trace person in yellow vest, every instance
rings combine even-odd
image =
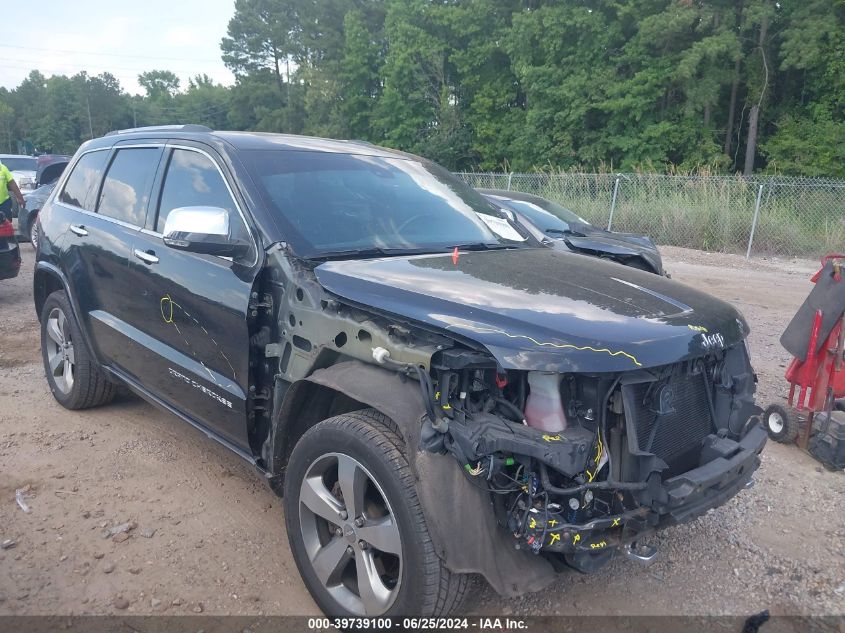
[[[12,202],[11,195],[15,196],[21,208],[25,207],[25,201],[21,192],[11,172],[4,164],[0,163],[0,222],[7,219],[11,221],[12,215]]]

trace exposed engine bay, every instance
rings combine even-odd
[[[435,354],[430,373],[419,367],[406,366],[406,372],[419,380],[428,414],[422,430],[421,445],[427,451],[454,456],[470,483],[490,494],[497,522],[515,538],[516,546],[588,573],[608,561],[619,547],[636,545],[638,539],[657,528],[689,520],[722,503],[746,485],[757,466],[765,435],[758,425],[753,397],[755,378],[743,344],[702,357],[659,368],[611,374],[563,374],[503,369],[484,352],[451,348]],[[395,365],[385,350],[375,350],[374,357],[382,364]]]

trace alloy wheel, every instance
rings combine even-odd
[[[402,544],[397,520],[381,487],[369,471],[355,459],[342,453],[328,453],[315,460],[309,467],[300,487],[300,527],[306,552],[316,577],[331,597],[346,610],[357,615],[377,615],[385,613],[395,600],[400,588],[402,569]]]
[[[46,330],[48,336],[45,342],[47,349],[48,369],[57,388],[64,394],[70,393],[73,388],[75,369],[75,356],[73,343],[70,330],[70,324],[64,312],[59,307],[54,307],[49,314],[47,321]]]

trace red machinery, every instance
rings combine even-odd
[[[799,436],[800,419],[796,412],[806,413],[806,422],[798,445],[807,450],[814,427],[813,421],[817,413],[824,413],[825,433],[829,432],[830,421],[835,409],[845,409],[845,404],[836,401],[845,396],[845,372],[843,368],[845,357],[845,283],[842,273],[842,266],[845,262],[845,254],[830,254],[821,259],[822,268],[810,279],[816,285],[781,337],[781,343],[794,357],[787,370],[785,376],[790,385],[788,402],[793,412],[779,405],[771,405],[764,413],[765,424],[771,438],[781,442],[792,442]],[[845,411],[835,415],[845,420]],[[838,431],[834,430],[834,440],[838,440]]]

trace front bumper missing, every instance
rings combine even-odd
[[[658,494],[650,503],[621,514],[601,517],[582,524],[560,524],[552,520],[547,522],[536,514],[529,522],[527,533],[529,545],[536,539],[541,539],[543,551],[566,554],[590,552],[595,553],[628,546],[659,529],[690,521],[723,504],[748,485],[754,472],[760,465],[760,454],[768,437],[765,430],[758,424],[753,426],[739,442],[716,440],[724,445],[727,441],[734,445],[732,449],[694,469],[663,482]]]

